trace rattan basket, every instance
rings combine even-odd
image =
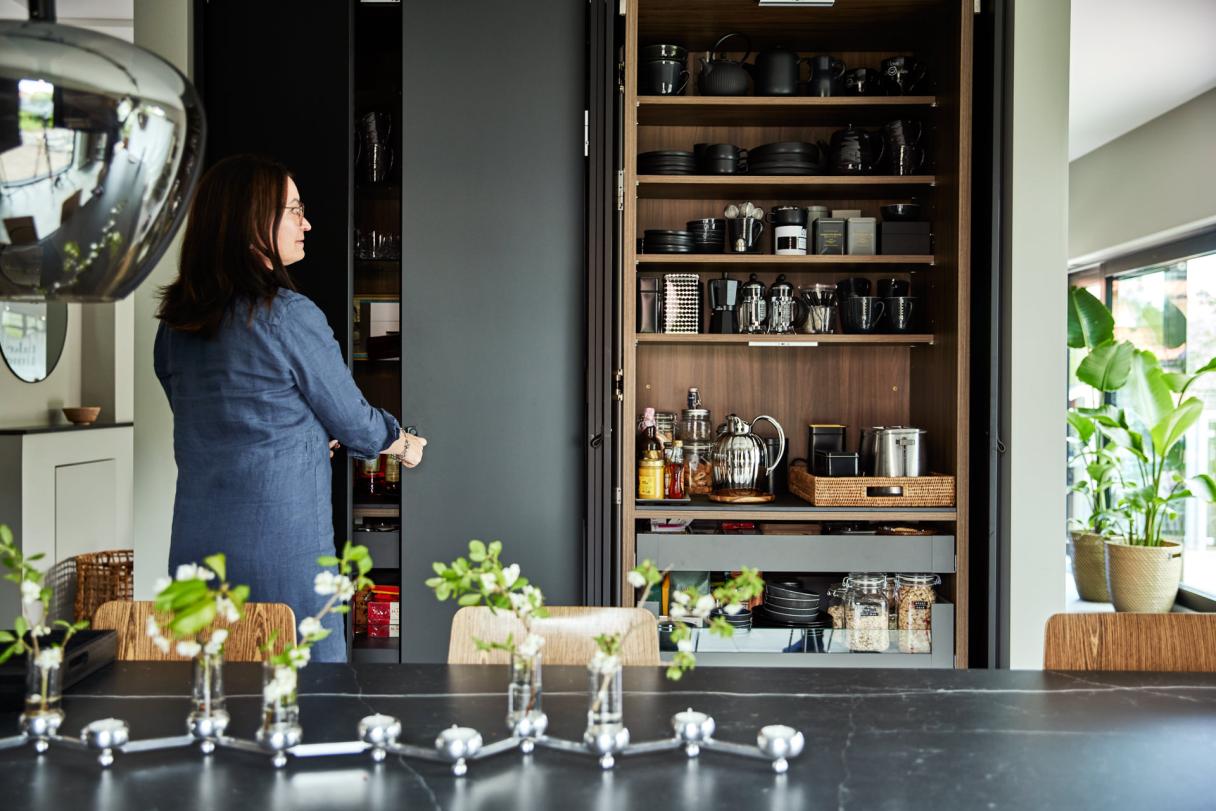
[[[891,478],[885,477],[823,477],[810,474],[804,464],[790,466],[789,487],[791,492],[815,506],[828,507],[952,507],[955,503],[955,477],[945,475]],[[879,488],[896,488],[899,494],[876,494]]]
[[[94,613],[101,604],[110,601],[129,601],[134,599],[133,578],[134,550],[109,550],[75,556],[76,572],[75,617],[77,621],[91,620]]]

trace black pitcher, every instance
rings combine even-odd
[[[836,131],[831,137],[831,164],[836,174],[847,175],[871,174],[876,171],[885,155],[884,139],[879,133],[862,130],[851,125],[845,129]]]
[[[763,50],[758,54],[754,64],[743,65],[752,76],[755,96],[789,96],[797,94],[801,60],[796,52],[780,47]]]

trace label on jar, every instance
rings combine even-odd
[[[645,499],[661,499],[663,495],[663,469],[660,465],[641,467],[638,472],[638,498]]]
[[[806,231],[805,227],[793,225],[776,226],[774,236],[774,247],[776,255],[806,255]]]
[[[881,615],[885,612],[882,612],[880,606],[873,604],[861,604],[857,606],[858,615],[862,617],[876,617]]]

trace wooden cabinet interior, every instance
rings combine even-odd
[[[942,597],[955,605],[955,666],[967,666],[968,333],[971,23],[971,0],[842,0],[832,8],[759,8],[753,0],[630,0],[627,7],[624,90],[623,318],[622,577],[635,563],[635,534],[658,509],[635,506],[634,420],[646,405],[679,412],[689,385],[698,387],[716,422],[733,411],[747,418],[768,413],[785,427],[792,457],[806,457],[808,422],[847,423],[852,450],[863,425],[910,425],[928,430],[931,469],[957,476],[956,507],[932,514],[955,536],[956,572],[943,576]],[[826,340],[815,346],[756,347],[743,340],[723,342],[722,336],[681,336],[675,341],[637,333],[635,294],[638,276],[692,271],[709,280],[724,271],[742,281],[753,271],[768,285],[781,272],[797,284],[851,277],[912,279],[924,325],[919,343],[895,342],[896,336],[864,336],[866,344]],[[832,208],[860,208],[864,216],[879,217],[880,205],[914,199],[924,205],[935,243],[932,257],[815,257],[648,255],[638,252],[637,240],[647,228],[681,229],[688,220],[721,216],[725,204],[749,200],[768,210],[775,204],[825,204]],[[850,125],[873,127],[903,116],[925,121],[933,171],[914,177],[863,176],[857,177],[639,176],[636,155],[658,149],[692,150],[694,143],[729,143],[748,148],[775,141],[827,141],[834,130]],[[701,60],[720,36],[737,30],[749,35],[753,51],[775,46],[837,57],[851,67],[876,67],[888,56],[911,54],[926,64],[934,83],[932,95],[865,98],[701,97],[696,89]],[[638,46],[673,42],[689,48],[689,89],[680,97],[638,97]],[[750,510],[747,515],[802,521],[816,512],[808,503],[802,513]],[[875,522],[890,519],[889,514],[852,512]],[[626,603],[634,590],[622,582]]]

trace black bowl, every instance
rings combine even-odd
[[[800,584],[794,583],[785,582],[781,583],[766,583],[765,588],[766,592],[783,599],[802,600],[818,600],[820,596],[817,592],[803,588]]]
[[[776,608],[793,612],[817,611],[820,605],[819,599],[807,600],[799,600],[783,598],[771,593],[766,593],[765,598],[765,604],[771,604]]]
[[[907,221],[917,221],[921,219],[922,211],[922,206],[918,203],[900,203],[881,206],[880,210],[884,221],[898,222]]]

